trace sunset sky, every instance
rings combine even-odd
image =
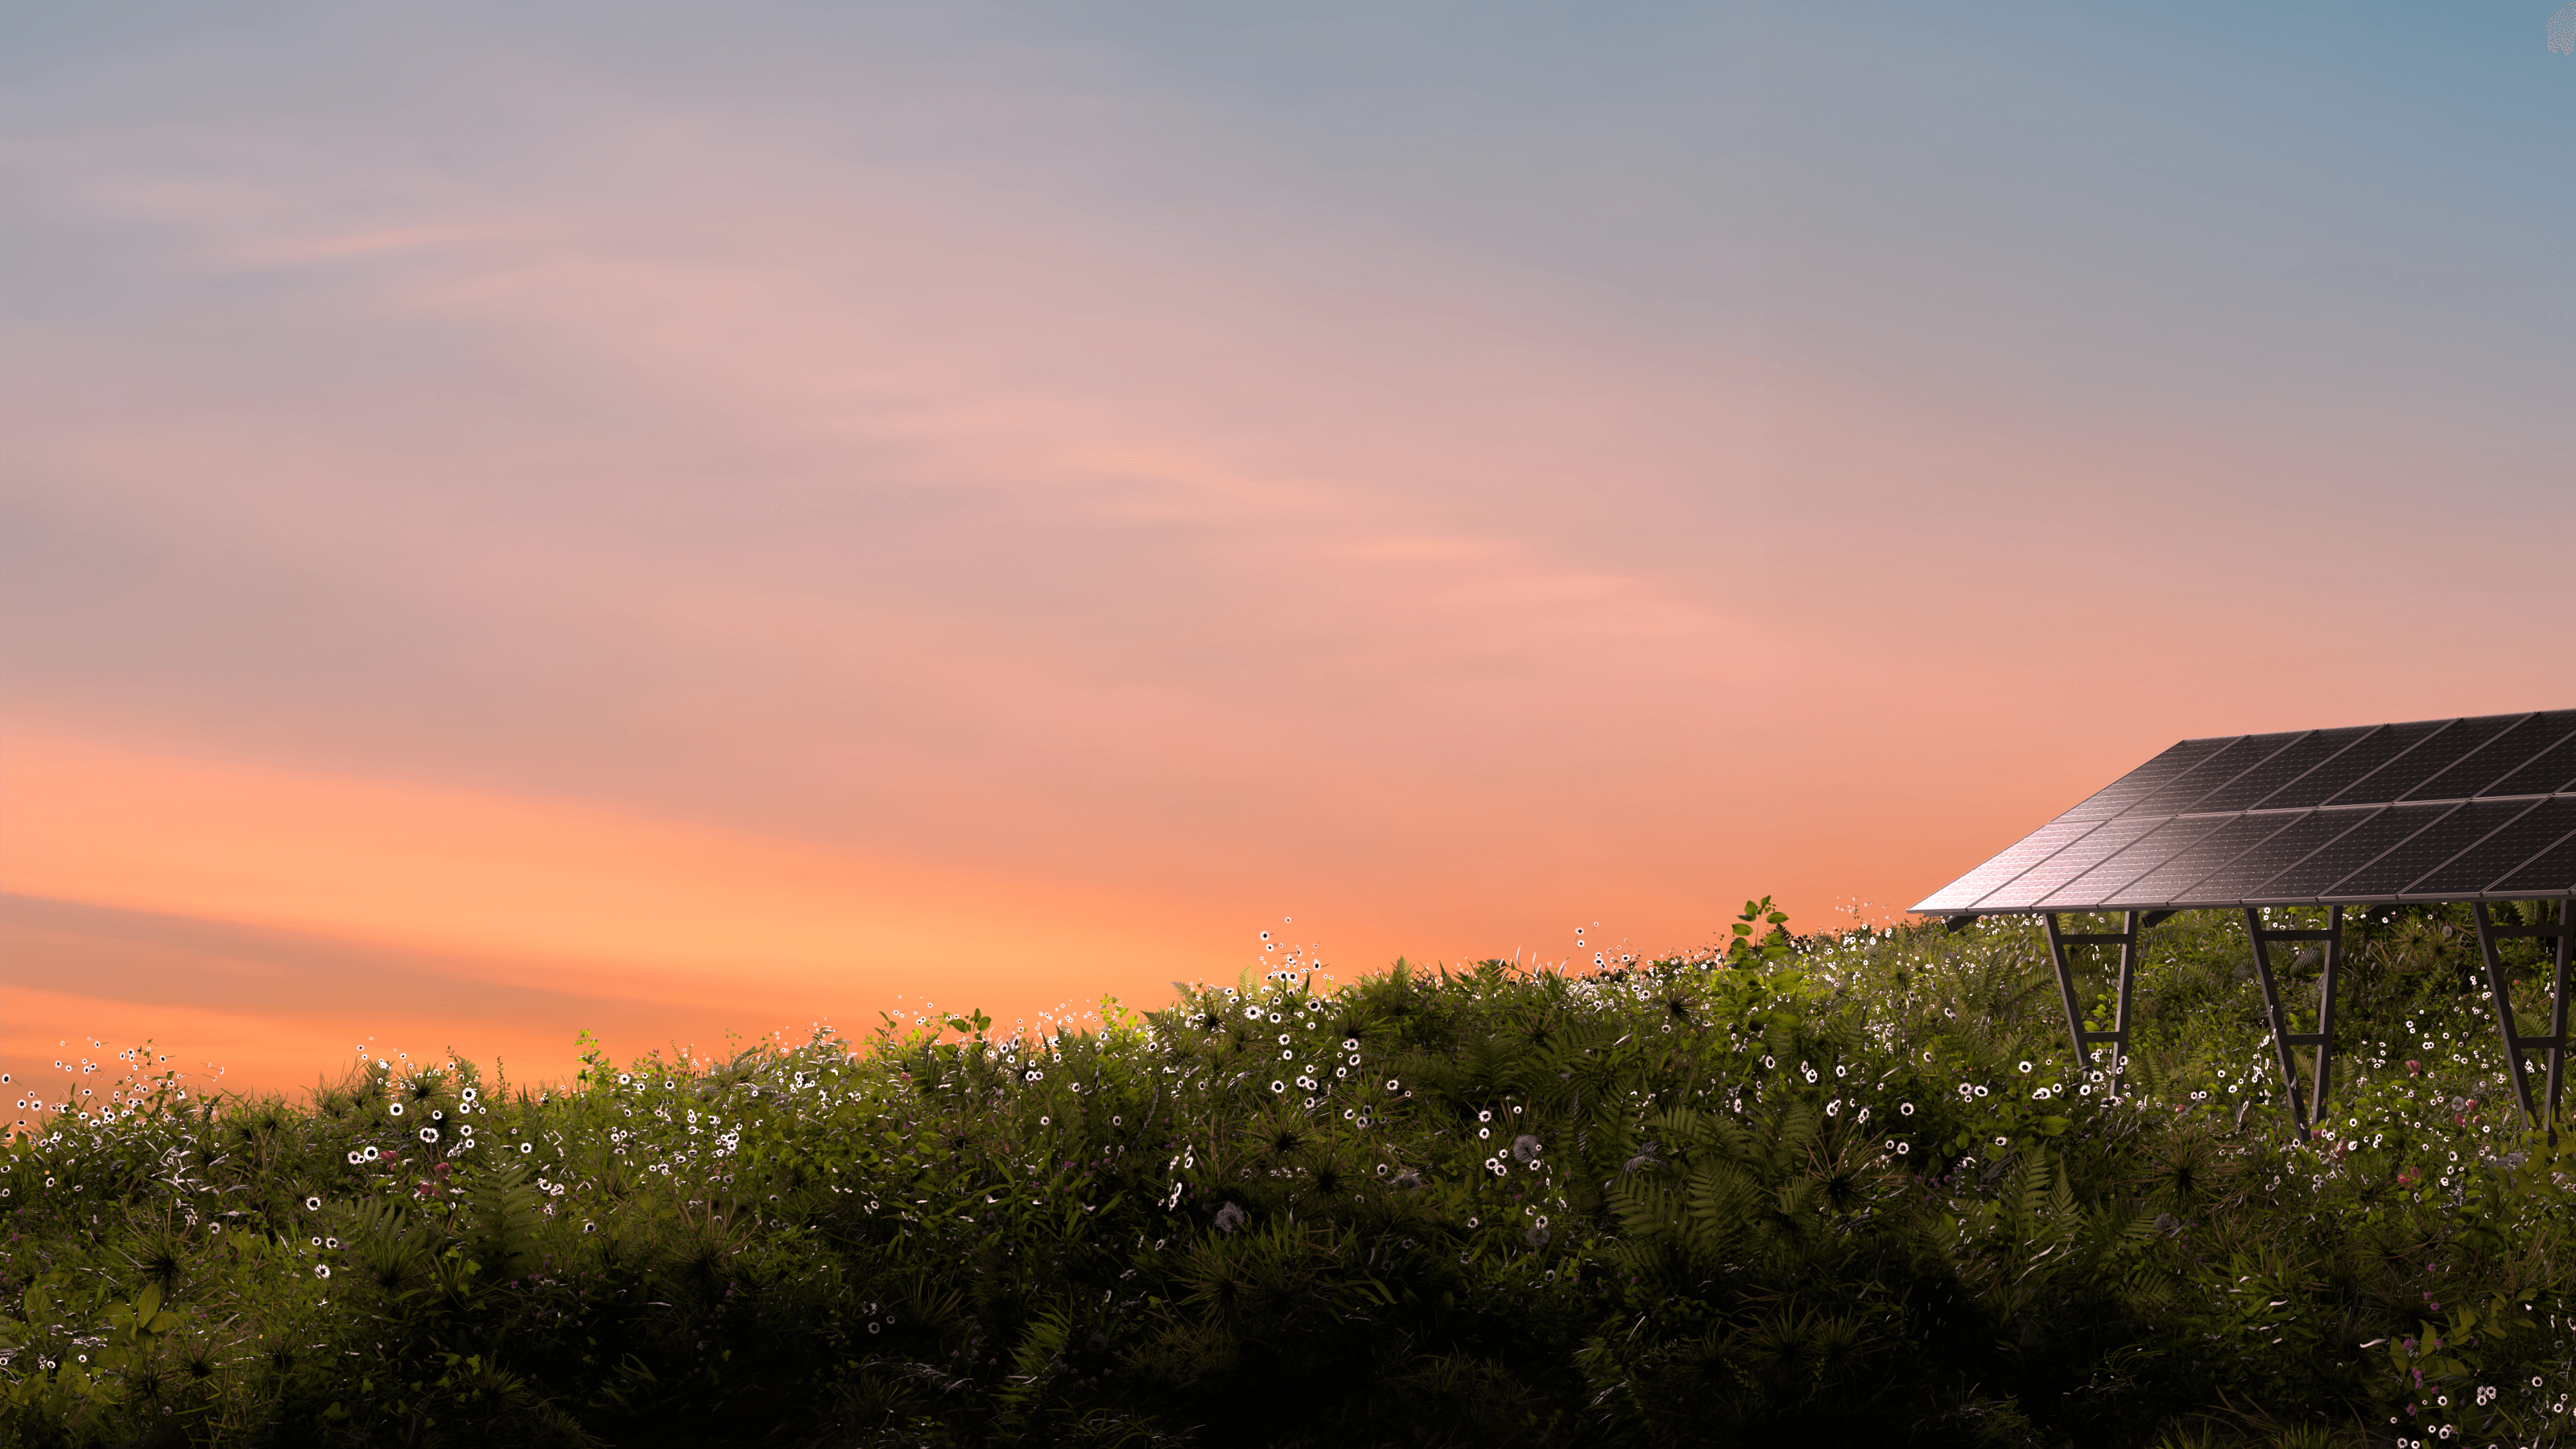
[[[939,1005],[1015,1018],[1261,968],[1260,932],[1313,949],[1341,979],[1414,961],[1696,947],[1766,891],[1806,929],[1899,910],[2177,737],[2576,705],[2576,67],[2547,48],[2540,4],[1340,3],[157,5],[0,2],[0,1066],[24,1073],[143,1039],[234,1086],[298,1087],[368,1051],[503,1057],[517,1079],[562,1075],[585,1028],[620,1055]]]

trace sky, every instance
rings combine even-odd
[[[1391,964],[1691,950],[1766,893],[1804,930],[1888,918],[2176,738],[2575,705],[2576,58],[2548,50],[2542,4],[1206,3],[189,5],[0,1],[0,1067],[35,1076],[140,1043],[233,1089],[296,1090],[370,1056],[464,1054],[531,1083],[564,1075],[586,1030],[620,1057],[976,1007],[1009,1024],[1259,971],[1291,947],[1344,982]]]

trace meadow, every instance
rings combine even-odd
[[[1096,1029],[1012,1035],[977,1014],[759,1042],[719,1058],[588,1056],[576,1081],[513,1084],[466,1061],[369,1060],[297,1101],[200,1094],[145,1046],[9,1085],[34,1123],[0,1169],[0,1437],[12,1445],[1665,1445],[1787,1442],[2015,1446],[2556,1444],[2566,1440],[2576,1327],[2565,1248],[2576,1165],[2515,1114],[2464,913],[2440,908],[2375,911],[2353,925],[2332,1116],[2305,1140],[2287,1124],[2240,918],[2186,914],[2149,932],[2126,1075],[2071,1053],[2040,929],[2027,920],[1796,933],[1768,901],[1748,903],[1724,947],[1651,960],[1610,951],[1559,967],[1396,968],[1339,986],[1300,959],[1139,1012],[1105,1002]],[[2534,944],[2514,942],[2520,1010],[2543,1010]]]

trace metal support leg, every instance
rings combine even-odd
[[[2087,1043],[2110,1042],[2112,1053],[2109,1073],[2112,1096],[2123,1095],[2126,1048],[2141,925],[2139,912],[2129,911],[2124,913],[2121,933],[2070,934],[2061,931],[2057,913],[2042,913],[2075,1056],[2079,1064],[2088,1063]],[[2114,1021],[2110,1031],[2086,1031],[2082,1011],[2076,996],[2068,947],[2084,945],[2118,945],[2120,949]]]
[[[2557,903],[2557,934],[2552,993],[2553,1008],[2546,1088],[2546,1117],[2554,1147],[2564,1074],[2568,1028],[2571,956],[2576,954],[2576,929],[2570,929],[2571,908],[2576,906],[2576,901],[2562,900]]]
[[[2332,1032],[2337,979],[2342,961],[2342,907],[2330,907],[2326,929],[2271,929],[2264,926],[2260,907],[2243,910],[2293,1130],[2305,1138],[2323,1118],[2331,1088]],[[2271,943],[2298,940],[2323,941],[2326,947],[2319,989],[2317,1032],[2295,1033],[2289,1030],[2269,956]],[[2312,1093],[2304,1102],[2293,1047],[2309,1046],[2315,1050]]]
[[[2485,901],[2471,904],[2490,994],[2518,1102],[2527,1126],[2547,1125],[2554,1134],[2567,1041],[2568,994],[2571,944],[2576,944],[2576,932],[2569,931],[2567,902],[2560,902],[2557,924],[2513,927],[2497,926]],[[2544,1037],[2523,1037],[2516,1032],[2510,998],[2510,984],[2498,947],[2499,940],[2518,937],[2552,939],[2556,942],[2551,1035]],[[2548,1052],[2545,1111],[2535,1106],[2523,1052],[2542,1048]]]

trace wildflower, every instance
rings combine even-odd
[[[1285,1091],[1286,1084],[1283,1080],[1274,1079],[1271,1088],[1275,1093],[1280,1093]]]
[[[422,1127],[417,1134],[420,1141],[429,1144],[434,1144],[440,1140],[440,1134],[438,1129],[434,1127]]]
[[[389,1115],[396,1117],[404,1115],[406,1109],[404,1104],[399,1101],[388,1104]]]
[[[321,1205],[321,1201],[318,1196],[308,1196],[304,1201],[304,1205],[308,1211],[318,1211]]]
[[[1213,1225],[1220,1231],[1230,1235],[1239,1229],[1248,1219],[1248,1213],[1239,1204],[1229,1201],[1220,1207],[1213,1220]]]
[[[1913,1114],[1915,1110],[1914,1105],[1910,1101],[1900,1103],[1899,1111],[1901,1115],[1909,1116]]]

